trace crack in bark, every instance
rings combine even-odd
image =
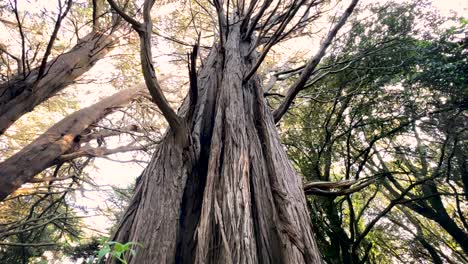
[[[142,243],[146,246],[128,263],[237,263],[321,263],[320,255],[315,244],[300,180],[293,170],[279,141],[272,118],[266,107],[257,76],[244,84],[243,75],[250,67],[249,59],[242,55],[248,45],[239,42],[239,25],[232,25],[223,49],[209,55],[198,75],[198,98],[190,133],[193,143],[186,149],[177,144],[171,129],[157,150],[149,167],[143,174],[144,191],[132,224],[118,233],[128,234],[123,241],[134,241]],[[187,97],[179,112],[189,112],[189,101]]]

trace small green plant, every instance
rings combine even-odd
[[[468,25],[468,19],[466,18],[462,18],[464,17],[460,18],[460,22],[462,25],[463,26]]]
[[[117,259],[123,264],[127,264],[127,260],[124,255],[129,251],[132,256],[136,256],[136,250],[133,248],[136,246],[142,247],[142,243],[132,242],[128,242],[124,244],[114,241],[107,241],[107,238],[102,238],[102,247],[97,253],[97,258],[94,256],[88,259],[88,264],[100,263],[106,256]]]

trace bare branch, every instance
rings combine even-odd
[[[22,70],[23,78],[26,78],[26,49],[25,45],[26,45],[25,41],[26,41],[24,32],[23,30],[22,21],[19,17],[17,2],[17,0],[14,0],[14,4],[10,3],[13,9],[17,23],[21,38],[22,52],[21,59],[22,67],[21,65]]]
[[[131,146],[126,146],[118,147],[113,149],[109,149],[104,147],[98,148],[94,148],[90,147],[84,148],[72,153],[63,155],[59,158],[61,162],[69,161],[77,158],[84,157],[103,157],[108,155],[120,153],[125,152],[138,151],[143,150],[147,150],[153,146],[153,144],[149,144],[151,145]]]
[[[111,7],[126,21],[132,25],[135,30],[141,30],[142,26],[142,24],[136,20],[131,17],[127,14],[112,0],[107,0]]]
[[[272,0],[265,0],[261,8],[257,14],[252,20],[251,25],[244,37],[244,39],[250,39],[256,26],[257,26],[258,21],[260,20],[264,13],[273,2]],[[243,25],[240,27],[243,28],[245,22],[245,27],[249,26],[247,24],[247,23],[250,19],[251,13],[252,11],[253,10],[249,9],[249,13],[247,15],[244,19]],[[256,3],[256,1],[252,1],[252,2]]]
[[[152,26],[152,21],[150,12],[155,0],[148,0],[144,1],[143,14],[144,21],[143,24],[131,18],[121,10],[118,7],[113,0],[108,0],[109,4],[127,21],[133,25],[133,27],[137,32],[140,38],[140,55],[143,75],[145,80],[146,85],[152,97],[153,101],[159,108],[171,127],[179,135],[183,135],[185,132],[183,121],[170,106],[158,82],[152,60],[151,42]]]
[[[139,126],[134,124],[118,129],[102,129],[93,133],[82,136],[81,141],[82,143],[97,139],[101,139],[122,134],[127,133],[137,132],[142,130]]]
[[[15,60],[17,64],[17,74],[19,75],[23,72],[22,63],[21,59],[7,51],[6,46],[2,44],[0,44],[0,55],[2,51],[4,53],[8,56]]]
[[[338,32],[343,26],[353,11],[359,0],[353,0],[345,11],[336,25],[332,29],[324,40],[320,46],[319,50],[316,54],[308,63],[297,80],[296,80],[288,90],[286,97],[278,108],[273,113],[275,122],[279,122],[281,118],[286,112],[297,95],[303,88],[307,82],[309,78],[325,54],[326,50],[331,44]]]
[[[304,184],[304,189],[313,188],[328,189],[345,188],[349,188],[349,187],[357,182],[356,180],[345,180],[341,181],[335,182],[319,181],[316,181],[308,182]]]
[[[42,78],[44,74],[47,65],[47,61],[49,56],[50,55],[59,30],[60,29],[62,20],[65,18],[70,9],[72,5],[73,0],[68,0],[67,6],[66,7],[62,15],[62,8],[61,1],[59,0],[59,11],[52,35],[51,36],[49,41],[40,66],[39,68],[37,77],[36,82]]]
[[[294,16],[297,12],[304,1],[302,0],[301,0],[298,5],[294,5],[295,1],[294,1],[293,5],[289,8],[287,13],[286,14],[279,27],[275,32],[271,38],[270,37],[266,46],[260,55],[254,66],[252,68],[248,73],[244,79],[244,82],[248,81],[256,72],[257,70],[260,66],[270,50],[275,44],[277,39],[279,38],[286,27],[293,18]]]
[[[346,195],[354,193],[359,191],[365,188],[371,184],[376,180],[374,179],[370,179],[359,184],[351,188],[350,187],[357,181],[353,180],[348,180],[337,182],[309,182],[304,185],[304,191],[306,195],[330,196],[330,197]],[[333,191],[329,189],[343,189],[341,190]]]

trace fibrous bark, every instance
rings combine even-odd
[[[53,126],[31,143],[20,151],[0,164],[0,202],[22,185],[30,180],[36,175],[52,165],[60,163],[62,155],[72,152],[75,147],[79,147],[81,143],[81,135],[92,125],[119,107],[126,104],[144,92],[141,88],[134,88],[121,91],[113,95],[102,100],[95,104],[80,110],[68,116]]]
[[[100,32],[92,32],[80,40],[78,44],[71,50],[53,59],[46,64],[43,75],[38,78],[39,68],[33,69],[25,79],[21,73],[11,80],[0,84],[0,135],[4,133],[6,129],[27,112],[31,111],[39,104],[43,102],[74,82],[76,79],[89,70],[96,62],[104,57],[112,48],[116,44],[116,39],[111,36],[108,32],[104,33]]]
[[[121,242],[132,241],[144,244],[135,257],[129,256],[129,263],[321,263],[321,258],[314,239],[300,178],[294,170],[280,142],[271,112],[267,107],[259,80],[255,75],[244,81],[254,62],[249,40],[241,40],[240,24],[230,26],[222,48],[213,47],[198,75],[197,86],[198,90],[196,103],[191,112],[188,98],[179,111],[181,116],[189,112],[194,114],[186,120],[190,140],[188,145],[179,140],[171,128],[137,183],[134,196],[113,239]]]

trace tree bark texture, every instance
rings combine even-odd
[[[169,130],[165,138],[156,151],[149,166],[145,169],[137,183],[134,196],[113,239],[121,242],[134,241],[144,244],[135,257],[128,256],[130,263],[321,263],[321,258],[315,242],[300,178],[295,172],[279,139],[271,112],[267,107],[258,77],[254,76],[245,83],[244,78],[255,62],[255,58],[249,54],[250,42],[241,40],[239,25],[230,26],[223,46],[218,45],[213,48],[198,73],[196,98],[187,98],[178,113],[186,116],[190,145],[181,144],[173,131]]]
[[[60,163],[60,156],[73,151],[75,147],[79,148],[81,136],[92,125],[119,107],[126,104],[144,92],[141,88],[123,90],[102,100],[95,104],[75,112],[60,121],[23,149],[0,164],[0,202],[25,183],[29,181],[36,175],[52,165]]]
[[[76,79],[89,70],[96,62],[104,57],[111,49],[117,40],[106,33],[93,32],[84,37],[74,48],[67,52],[58,56],[46,64],[44,76],[38,79],[39,68],[33,69],[25,79],[21,74],[11,80],[0,84],[0,135],[4,133],[13,123],[26,113],[33,110],[35,106],[43,102],[74,82]]]

